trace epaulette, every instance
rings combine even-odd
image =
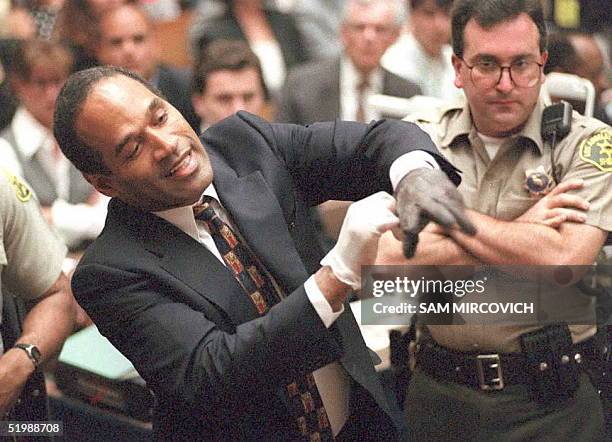
[[[463,108],[464,104],[456,101],[449,102],[433,97],[422,96],[415,100],[413,110],[404,119],[404,120],[416,123],[427,124],[436,124],[441,122],[445,114],[451,111],[461,109]]]

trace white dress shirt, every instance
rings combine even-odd
[[[432,57],[427,54],[411,33],[403,33],[395,44],[388,48],[381,60],[381,65],[386,69],[395,74],[413,82],[420,86],[423,95],[435,97],[447,100],[454,100],[462,96],[462,91],[454,86],[454,69],[451,62],[452,48],[448,45],[444,47],[439,57]]]
[[[358,87],[362,80],[362,76],[347,57],[343,56],[341,59],[340,70],[340,119],[355,121],[359,102]],[[369,86],[365,89],[364,95],[364,99],[365,122],[381,118],[380,114],[368,105],[368,96],[375,94],[381,94],[383,90],[383,73],[380,68],[371,72],[368,76],[368,82]]]

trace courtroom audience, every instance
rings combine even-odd
[[[382,94],[408,98],[420,92],[420,88],[412,82],[405,80],[381,67],[380,60],[384,53],[398,38],[405,11],[401,0],[348,0],[344,6],[342,22],[339,35],[343,50],[341,54],[333,58],[314,61],[291,70],[283,88],[278,116],[278,121],[305,124],[337,118],[359,121],[368,121],[381,117],[380,113],[369,104],[368,99],[372,94]]]
[[[87,241],[94,239],[102,229],[106,213],[106,199],[91,186],[61,152],[52,134],[52,127],[55,102],[61,88],[72,71],[73,57],[67,49],[55,43],[38,40],[29,40],[21,43],[16,51],[8,73],[10,84],[20,104],[10,124],[0,135],[0,164],[26,179],[36,194],[46,218],[69,247],[77,248]]]
[[[190,37],[193,53],[198,53],[211,42],[218,39],[238,39],[246,41],[259,58],[266,61],[262,66],[265,80],[273,96],[277,95],[285,79],[287,71],[298,64],[308,61],[311,57],[309,50],[305,43],[294,19],[291,15],[281,12],[277,8],[269,7],[264,0],[227,0],[215,2],[205,2],[204,4],[211,3],[213,9],[197,9],[190,30]]]

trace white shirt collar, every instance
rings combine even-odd
[[[16,112],[11,123],[11,128],[15,137],[16,147],[25,158],[29,159],[42,147],[44,142],[52,136],[51,132],[37,121],[23,106],[20,106]]]
[[[346,90],[350,89],[351,91],[355,91],[361,79],[361,75],[357,70],[351,60],[344,54],[341,59],[340,74],[340,79],[341,87]],[[370,93],[381,93],[383,86],[383,70],[379,67],[368,75]]]
[[[153,212],[156,215],[174,225],[189,235],[197,241],[199,241],[199,234],[192,209],[193,205],[185,206],[161,211]],[[219,198],[213,184],[211,183],[203,192],[202,196],[209,196],[215,198],[218,202]]]
[[[345,120],[354,120],[356,116],[356,112],[358,105],[358,100],[357,87],[361,79],[361,75],[347,56],[343,55],[341,59],[340,70],[340,105],[341,113],[340,117]],[[373,94],[380,94],[383,90],[383,73],[382,68],[378,67],[368,75],[369,86],[365,91],[365,96],[367,97]],[[371,108],[366,105],[366,121],[379,118],[381,116]]]

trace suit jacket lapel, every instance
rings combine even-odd
[[[120,217],[130,225],[141,239],[144,248],[160,259],[159,264],[166,271],[188,286],[218,308],[219,312],[228,321],[234,325],[256,318],[258,314],[252,302],[248,302],[246,295],[229,270],[205,247],[175,226],[151,213],[146,213],[130,207],[118,201],[112,201],[109,211],[109,219],[112,223],[112,217],[118,209],[124,212]],[[184,303],[201,305],[202,300],[195,298],[177,300]]]
[[[313,110],[314,114],[309,117],[314,121],[328,121],[336,119],[340,114],[341,110],[340,95],[340,58],[329,61],[329,65],[322,65],[320,72],[320,83],[311,85],[319,88],[317,89],[319,106]]]
[[[308,274],[295,247],[287,226],[283,212],[276,198],[267,185],[263,176],[259,171],[240,177],[230,168],[213,152],[209,151],[214,172],[214,183],[222,204],[229,213],[240,232],[243,236],[251,249],[277,281],[288,293],[303,283],[307,279]]]

